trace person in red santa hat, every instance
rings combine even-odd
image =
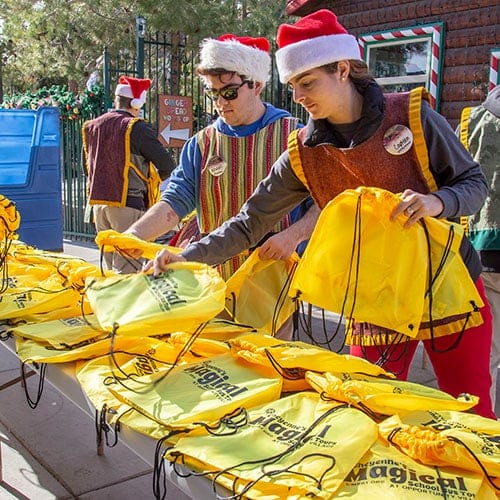
[[[115,91],[114,109],[92,120],[85,122],[82,129],[84,158],[88,176],[88,205],[92,208],[95,225],[97,232],[111,229],[122,232],[142,216],[151,203],[151,199],[159,187],[159,179],[166,179],[174,168],[175,164],[170,154],[157,138],[152,128],[139,117],[151,83],[150,79],[143,79],[121,76]],[[142,264],[124,254],[110,252],[104,255],[106,267],[118,273],[127,273],[136,272]]]
[[[385,94],[369,73],[366,63],[362,60],[357,40],[341,25],[333,12],[323,9],[302,18],[294,24],[283,24],[278,28],[276,61],[281,81],[290,87],[294,100],[309,112],[307,126],[291,135],[287,151],[274,164],[268,177],[261,182],[238,215],[199,241],[190,245],[178,256],[163,249],[145,268],[159,274],[169,262],[187,259],[213,264],[223,261],[255,244],[280,217],[310,194],[321,209],[346,189],[355,189],[363,185],[400,193],[400,201],[390,216],[392,220],[402,220],[401,227],[408,229],[426,217],[455,218],[476,212],[484,202],[488,191],[486,180],[479,166],[466,151],[445,119],[432,109],[427,100],[427,93],[422,87],[402,94]],[[461,240],[460,257],[465,265],[463,278],[474,282],[485,306],[470,313],[444,318],[441,325],[422,324],[414,337],[405,336],[370,323],[354,323],[350,335],[351,353],[375,362],[405,380],[418,343],[422,340],[435,371],[439,387],[455,397],[464,392],[479,396],[479,404],[473,409],[483,416],[494,418],[489,391],[490,387],[489,358],[491,339],[491,314],[480,277],[481,263],[466,237]],[[422,273],[428,263],[422,258]],[[336,235],[324,235],[325,240]]]
[[[224,34],[217,38],[207,38],[201,44],[197,73],[202,80],[207,97],[211,99],[219,116],[216,120],[187,141],[181,152],[179,164],[170,178],[159,202],[127,231],[145,240],[152,240],[172,229],[191,212],[196,211],[196,218],[192,220],[197,230],[188,229],[181,234],[208,233],[236,214],[257,185],[268,173],[273,164],[286,148],[289,134],[299,126],[299,121],[288,112],[263,101],[262,93],[271,71],[270,44],[266,38]],[[301,243],[310,236],[319,212],[310,199],[288,213],[282,214],[269,229],[260,248],[263,257],[286,260]],[[218,268],[223,278],[228,279],[248,257],[243,253],[223,263]],[[283,328],[282,335],[291,336],[291,330]],[[175,244],[182,246],[181,238],[176,237]]]

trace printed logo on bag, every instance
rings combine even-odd
[[[227,164],[224,160],[224,159],[217,155],[212,157],[208,160],[207,165],[208,170],[213,176],[217,177],[223,174],[227,168]]]
[[[13,301],[19,309],[23,309],[26,308],[27,303],[32,301],[33,300],[31,292],[25,292],[20,294],[19,294],[15,297]]]
[[[275,441],[281,442],[290,441],[295,442],[299,436],[305,432],[306,427],[290,422],[277,413],[274,408],[266,408],[266,415],[262,415],[249,423],[260,428]],[[324,439],[332,425],[324,425],[319,433],[309,436],[303,441],[319,447],[326,447],[330,448],[335,446],[337,442]]]
[[[475,498],[475,494],[468,491],[464,478],[460,476],[444,477],[435,477],[427,473],[420,474],[415,470],[393,460],[389,459],[380,459],[357,465],[345,478],[345,483],[354,483],[359,484],[367,481],[371,484],[379,478],[381,483],[387,480],[391,483],[405,489],[420,493],[428,493],[435,492],[436,496],[441,496],[444,489],[448,495],[455,494],[459,498]]]
[[[413,134],[409,128],[401,124],[397,124],[390,127],[385,133],[383,139],[383,146],[391,155],[401,155],[409,151],[413,144]]]
[[[161,305],[163,310],[170,310],[174,307],[183,305],[187,303],[187,300],[179,297],[177,290],[179,285],[177,281],[169,276],[174,272],[171,270],[166,270],[161,276],[162,279],[157,279],[152,276],[148,276],[149,284],[151,291]]]
[[[205,390],[210,390],[216,394],[221,399],[228,401],[249,390],[247,387],[233,384],[228,382],[229,376],[226,371],[217,366],[211,364],[209,361],[204,362],[185,369],[183,372],[194,376],[194,381],[197,386]]]

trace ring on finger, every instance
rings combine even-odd
[[[415,209],[414,209],[410,206],[406,208],[405,213],[409,216],[413,215],[415,213]]]

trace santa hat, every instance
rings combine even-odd
[[[253,81],[265,83],[269,80],[271,67],[270,44],[266,38],[240,37],[230,34],[225,34],[216,39],[211,38],[203,40],[200,49],[200,62],[198,66],[199,70],[218,69],[222,69],[242,75]]]
[[[283,24],[278,27],[277,40],[278,49],[276,53],[276,61],[281,83],[286,83],[291,79],[301,73],[323,65],[346,59],[362,60],[358,43],[355,36],[349,34],[345,28],[339,23],[335,14],[328,9],[322,9],[302,18],[292,25],[288,24]]]
[[[131,98],[131,107],[139,109],[145,104],[147,93],[151,84],[151,79],[142,79],[125,76],[120,76],[118,84],[115,91],[115,95],[125,97]]]

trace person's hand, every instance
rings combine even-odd
[[[397,205],[391,215],[391,220],[395,220],[399,215],[403,214],[408,218],[403,227],[409,227],[416,223],[420,219],[426,216],[437,216],[441,214],[444,208],[443,204],[440,198],[432,194],[423,194],[407,189],[402,193],[401,198],[402,201]]]
[[[175,254],[164,249],[157,253],[154,259],[149,261],[143,265],[143,271],[146,272],[152,270],[154,276],[157,276],[167,269],[169,263],[176,262],[183,262],[187,260],[179,254]]]
[[[296,246],[295,238],[291,238],[284,232],[280,232],[268,238],[258,249],[260,258],[264,259],[287,260],[295,250]]]
[[[121,248],[119,252],[123,254],[126,256],[131,259],[139,260],[142,256],[143,254],[143,250],[139,248]],[[140,239],[134,231],[127,230],[122,232],[122,234],[126,235],[130,235]]]

